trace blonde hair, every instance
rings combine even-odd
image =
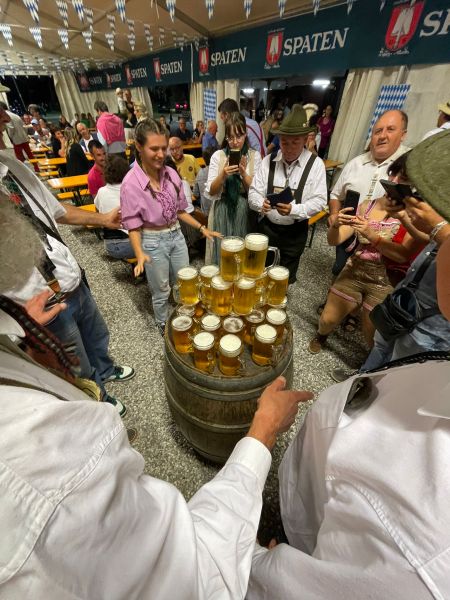
[[[136,102],[134,103],[134,107],[135,113],[138,109],[141,114],[140,119],[139,117],[139,122],[150,117],[149,116],[146,106],[141,102]]]
[[[68,158],[70,152],[71,146],[75,143],[79,143],[79,135],[75,129],[73,128],[66,128],[64,131],[64,135],[66,142],[66,146],[65,150],[66,158]]]

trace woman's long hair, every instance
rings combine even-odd
[[[225,136],[222,148],[228,158],[230,149],[227,138],[234,135],[246,135],[244,144],[241,150],[241,155],[247,155],[249,147],[248,143],[245,117],[240,112],[232,112],[226,122],[225,127]],[[234,217],[239,199],[241,190],[241,179],[239,174],[226,177],[223,194],[226,198],[227,213],[230,220]]]
[[[69,156],[71,148],[73,144],[78,143],[79,143],[79,140],[77,131],[73,128],[66,128],[64,131],[64,136],[66,140],[66,160]]]

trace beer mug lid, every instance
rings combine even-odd
[[[266,249],[268,245],[269,240],[267,236],[263,234],[252,233],[245,236],[245,247],[249,250],[254,251],[258,251]]]
[[[288,277],[289,276],[289,272],[287,268],[280,266],[276,266],[271,268],[268,270],[269,277],[276,280],[282,280]]]
[[[196,268],[191,266],[187,266],[180,269],[177,274],[177,278],[189,280],[197,276],[198,272]]]
[[[251,289],[256,286],[255,280],[243,277],[237,281],[235,285],[239,288],[242,289]]]
[[[201,320],[201,326],[207,329],[214,330],[218,329],[220,326],[221,321],[220,320],[220,316],[208,314],[210,315],[205,315]]]
[[[224,319],[223,323],[223,327],[226,331],[231,332],[237,332],[241,331],[244,326],[242,319],[241,318],[232,316],[233,317],[228,317]]]
[[[259,323],[263,321],[265,316],[263,311],[261,310],[255,310],[245,317],[247,321],[248,321],[252,323]]]
[[[274,308],[267,310],[266,317],[267,321],[272,324],[279,325],[285,323],[286,319],[286,315],[285,311],[278,309],[272,309]]]
[[[176,313],[180,316],[186,316],[193,317],[195,313],[196,305],[192,304],[188,305],[189,304],[185,304],[178,307]]]
[[[172,322],[172,326],[174,330],[181,331],[186,331],[192,326],[193,322],[191,317],[184,315],[183,315],[176,317]]]
[[[260,341],[264,343],[272,343],[276,340],[277,332],[275,328],[270,325],[265,324],[257,327],[255,331],[255,337]]]
[[[205,277],[212,277],[218,274],[219,272],[219,267],[216,265],[210,264],[212,265],[205,265],[201,267],[200,271],[200,275],[201,275]]]
[[[231,237],[226,237],[222,239],[221,244],[221,248],[230,252],[238,252],[244,248],[245,242],[243,238],[230,236]]]
[[[215,338],[211,333],[205,332],[201,332],[196,334],[193,340],[194,346],[200,350],[209,350],[213,346],[215,342]]]
[[[219,342],[221,352],[225,355],[230,357],[234,357],[239,355],[241,351],[242,344],[241,339],[237,336],[233,334],[227,334],[221,338],[220,343]]]
[[[229,282],[224,280],[221,276],[217,275],[213,277],[211,281],[211,285],[215,288],[221,290],[226,290],[230,288],[233,284],[233,282]]]

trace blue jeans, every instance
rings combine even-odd
[[[159,232],[143,231],[142,236],[142,249],[151,259],[150,263],[145,263],[145,270],[148,283],[152,296],[152,302],[155,320],[158,325],[164,325],[168,317],[168,300],[170,293],[170,285],[175,282],[178,270],[189,264],[189,257],[186,242],[180,228],[171,231]]]
[[[105,239],[104,243],[106,251],[110,256],[116,259],[123,259],[134,258],[135,254],[131,245],[129,239]]]
[[[66,345],[72,346],[75,354],[80,358],[81,377],[93,380],[98,384],[102,391],[106,394],[103,381],[114,372],[114,364],[108,354],[109,332],[105,322],[90,291],[82,281],[76,291],[65,301],[67,308],[63,311],[52,321],[45,326]]]

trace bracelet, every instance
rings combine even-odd
[[[204,225],[200,225],[200,227],[198,229],[199,232],[202,232],[205,228],[206,230],[206,226]]]
[[[430,241],[434,241],[437,234],[445,225],[448,225],[448,221],[444,220],[434,226],[434,227],[430,233],[429,236]]]

